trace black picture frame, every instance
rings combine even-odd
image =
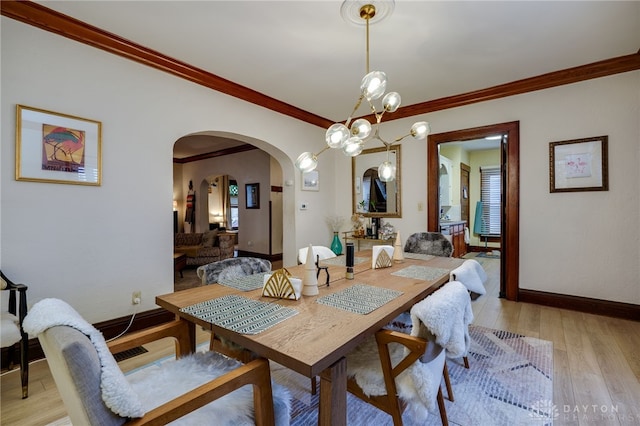
[[[259,183],[245,184],[246,206],[247,209],[260,209],[260,198]]]

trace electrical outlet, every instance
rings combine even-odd
[[[134,291],[132,294],[132,304],[135,305],[140,304],[141,302],[141,291]]]

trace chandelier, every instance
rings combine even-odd
[[[366,74],[363,78],[360,85],[360,96],[351,113],[344,123],[335,123],[327,129],[325,136],[327,146],[315,154],[311,152],[304,152],[296,159],[295,166],[303,172],[313,171],[317,166],[319,155],[329,149],[341,149],[345,156],[354,157],[362,152],[365,142],[375,139],[379,141],[386,147],[387,159],[379,165],[378,172],[380,180],[387,182],[394,180],[396,171],[395,162],[389,162],[389,156],[390,148],[393,143],[398,142],[409,136],[419,140],[425,139],[430,130],[429,123],[423,121],[414,123],[408,134],[396,138],[390,142],[380,137],[379,128],[383,115],[387,112],[392,113],[397,110],[401,102],[401,96],[396,92],[390,92],[385,95],[387,80],[386,74],[381,71],[369,71],[369,25],[378,22],[390,15],[394,7],[394,0],[375,1],[345,0],[341,7],[341,14],[345,20],[355,23],[366,25]],[[364,101],[368,104],[376,122],[372,125],[366,118],[360,118],[353,121],[353,117]],[[382,108],[379,112],[372,101],[382,98]]]

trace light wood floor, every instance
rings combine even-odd
[[[640,323],[529,304],[509,302],[498,298],[499,278],[499,260],[483,259],[489,278],[487,285],[488,293],[472,303],[477,325],[514,332],[529,336],[552,341],[554,345],[554,387],[553,404],[557,407],[558,417],[554,420],[554,425],[640,425]],[[1,376],[1,425],[36,426],[45,425],[66,416],[65,409],[45,360],[33,362],[30,366],[29,399],[20,400],[19,372],[10,372]],[[150,352],[122,362],[120,367],[126,371],[173,353],[173,345],[168,342],[145,346]],[[199,341],[208,341],[208,334],[199,331]],[[188,274],[195,272],[186,270],[184,279],[189,279]]]

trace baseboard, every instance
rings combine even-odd
[[[127,333],[140,330],[173,320],[176,316],[161,308],[138,313],[135,318],[130,327]],[[116,336],[124,331],[131,320],[131,316],[127,316],[93,324],[104,336],[107,340]],[[29,362],[44,358],[44,354],[37,338],[31,338],[29,342],[28,356]],[[2,348],[2,352],[1,356],[2,362],[2,371],[4,371],[8,365],[8,348]],[[16,350],[16,358],[19,356],[19,350]],[[19,361],[17,358],[15,362],[19,367]]]
[[[640,321],[640,305],[575,296],[531,290],[520,289],[518,295],[518,301],[537,304],[582,312],[636,321]]]

